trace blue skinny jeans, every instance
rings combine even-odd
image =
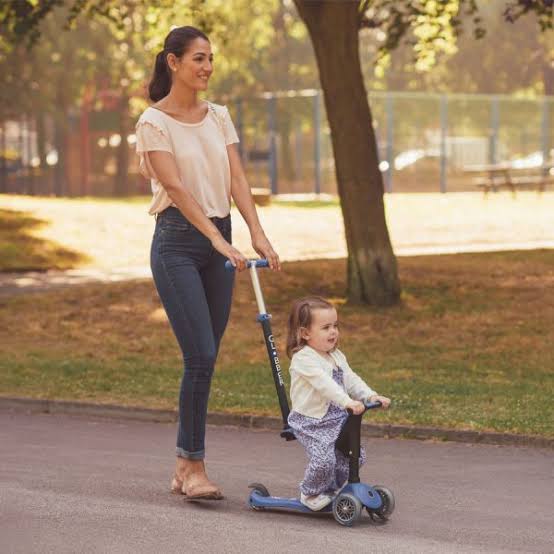
[[[210,386],[220,343],[228,321],[231,305],[234,273],[225,270],[224,265],[226,258],[214,249],[209,239],[193,226],[176,207],[169,207],[157,216],[151,251],[151,268],[157,290],[182,353],[184,366],[179,398],[179,417],[176,452],[178,456],[194,460],[202,460],[205,454],[205,429]],[[231,243],[231,215],[224,218],[211,218],[225,239]]]

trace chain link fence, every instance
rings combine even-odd
[[[373,91],[368,95],[379,152],[380,166],[387,192],[442,192],[475,190],[475,178],[468,169],[476,165],[510,163],[520,167],[539,168],[553,160],[554,98],[522,99],[509,96],[380,92]],[[106,110],[101,112],[72,112],[63,120],[64,136],[60,139],[55,117],[25,118],[0,122],[0,192],[75,196],[86,195],[143,194],[149,192],[149,185],[138,173],[132,120],[122,123],[121,113]],[[227,101],[241,141],[240,150],[251,187],[270,189],[272,194],[337,193],[331,140],[321,93],[317,89],[265,94],[259,97]]]

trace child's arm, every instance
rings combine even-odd
[[[391,402],[389,398],[379,395],[360,378],[350,367],[346,359],[342,353],[338,354],[344,359],[341,363],[345,374],[345,383],[347,391],[351,398],[362,402],[366,401],[373,402],[380,401],[384,409],[388,408]]]
[[[369,400],[373,397],[380,396],[373,389],[366,384],[364,380],[359,377],[350,367],[346,359],[342,353],[338,353],[342,359],[340,365],[344,372],[344,380],[348,395],[353,399],[363,401]]]
[[[293,358],[290,369],[291,374],[294,372],[309,382],[309,384],[328,400],[334,402],[343,408],[346,408],[348,404],[352,402],[352,398],[327,374],[319,362],[308,356],[301,356]]]

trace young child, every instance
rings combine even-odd
[[[290,358],[291,387],[290,391],[292,406],[288,421],[298,440],[306,449],[309,461],[303,480],[300,484],[301,502],[312,510],[317,511],[322,509],[332,501],[333,497],[348,479],[349,467],[348,458],[335,448],[335,442],[348,416],[347,408],[360,415],[365,409],[363,401],[381,401],[384,408],[389,406],[391,400],[377,394],[350,368],[344,355],[337,348],[339,334],[336,309],[323,298],[314,296],[301,299],[294,303],[289,318],[287,353]],[[361,463],[365,462],[365,453],[362,448]]]

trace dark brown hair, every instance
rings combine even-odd
[[[323,298],[318,296],[308,296],[300,299],[294,302],[288,320],[287,353],[289,359],[295,353],[305,346],[306,342],[301,335],[301,328],[309,328],[312,322],[312,311],[316,309],[334,309],[333,305]]]
[[[208,38],[203,32],[196,28],[191,26],[184,26],[173,29],[166,37],[164,43],[164,48],[157,54],[153,75],[148,87],[149,97],[153,102],[157,102],[166,96],[170,92],[172,81],[170,69],[167,62],[167,55],[173,53],[177,58],[181,58],[189,47],[191,42],[198,38],[202,38],[209,42]]]

